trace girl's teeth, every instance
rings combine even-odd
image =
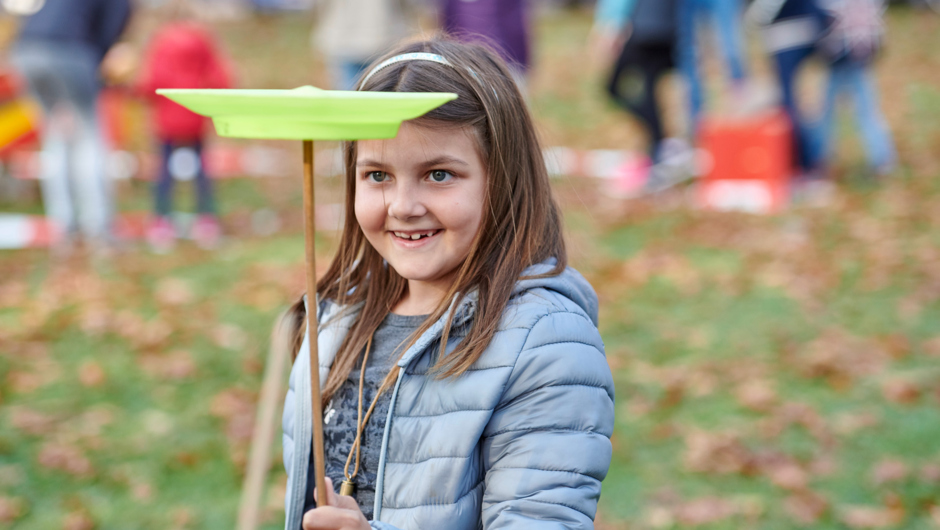
[[[437,231],[430,231],[426,233],[412,234],[410,235],[406,233],[400,232],[393,233],[398,237],[405,239],[417,240],[423,237],[430,237],[434,235]]]

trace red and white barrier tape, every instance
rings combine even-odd
[[[208,147],[203,156],[208,174],[214,179],[251,178],[265,178],[287,176],[300,168],[295,166],[296,153],[278,147],[252,146],[241,148],[226,146]],[[616,178],[619,168],[642,155],[624,150],[579,150],[563,147],[553,147],[545,150],[544,157],[551,177],[567,176],[588,177],[607,179]],[[135,153],[127,151],[114,151],[109,154],[108,170],[111,177],[117,181],[134,178],[151,179],[157,173],[157,157],[150,153]],[[9,173],[15,178],[23,180],[34,180],[39,178],[39,157],[36,151],[17,151],[10,154],[7,164]],[[342,152],[338,149],[326,149],[317,153],[317,176],[335,176],[343,173]]]
[[[40,248],[49,246],[59,238],[59,232],[56,226],[44,217],[40,216],[12,214],[0,214],[0,249]]]

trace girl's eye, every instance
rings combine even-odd
[[[453,177],[453,176],[450,172],[443,170],[434,170],[430,172],[430,178],[435,182],[444,182]]]
[[[388,178],[386,173],[381,171],[374,171],[366,173],[366,177],[375,182],[384,182]]]

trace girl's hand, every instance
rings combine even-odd
[[[352,497],[335,494],[331,479],[326,476],[327,506],[318,507],[305,513],[302,522],[302,530],[367,530],[371,528],[361,511],[357,503]],[[316,489],[313,495],[317,496]]]

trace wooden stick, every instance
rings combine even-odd
[[[261,505],[270,465],[271,449],[277,423],[278,402],[282,399],[281,388],[290,356],[290,341],[283,329],[278,328],[273,331],[270,345],[251,445],[248,467],[243,487],[238,516],[237,530],[256,530],[260,522]]]
[[[259,401],[246,475],[243,486],[237,522],[237,530],[256,530],[260,522],[260,507],[263,495],[263,488],[267,478],[272,441],[276,424],[276,407],[281,391],[281,382],[289,354],[289,346],[281,329],[275,329],[273,335]],[[303,141],[304,177],[304,214],[306,241],[306,282],[308,306],[312,309],[307,313],[310,339],[311,390],[312,395],[314,455],[318,506],[326,506],[323,435],[322,430],[322,409],[320,396],[317,341],[316,288],[314,190],[314,158],[312,141]]]
[[[313,431],[313,455],[318,506],[327,506],[327,493],[325,487],[325,474],[321,395],[319,379],[318,347],[317,340],[318,334],[316,282],[315,237],[316,232],[314,211],[315,201],[314,176],[314,156],[312,140],[303,140],[304,190],[303,196],[306,249],[306,268],[307,316],[308,320],[307,327],[309,338],[310,366]]]

